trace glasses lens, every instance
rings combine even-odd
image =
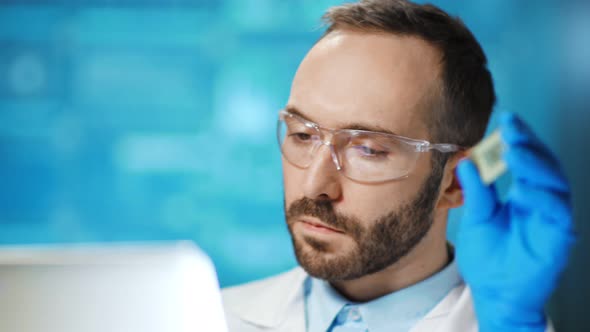
[[[311,163],[314,151],[321,140],[319,131],[315,128],[307,125],[295,117],[287,114],[281,114],[277,126],[277,135],[282,154],[288,161],[297,166],[302,167],[308,167]]]
[[[403,177],[413,168],[419,155],[414,146],[390,136],[370,133],[356,133],[347,135],[340,139],[339,149],[339,153],[343,158],[343,168],[346,175],[351,178],[360,181],[372,182],[385,181]]]
[[[392,180],[404,177],[413,169],[420,154],[413,145],[392,136],[369,132],[345,131],[339,131],[333,138],[334,146],[341,162],[342,170],[347,177],[362,182],[378,182]],[[311,164],[316,151],[322,142],[320,130],[295,116],[286,112],[280,114],[277,126],[277,136],[281,151],[286,160],[299,167],[306,168]]]

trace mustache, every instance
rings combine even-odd
[[[286,217],[288,224],[296,218],[304,216],[311,216],[319,219],[327,225],[348,233],[359,234],[363,231],[362,230],[360,223],[356,218],[337,213],[334,209],[332,203],[327,200],[315,200],[305,197],[292,202],[286,211]]]

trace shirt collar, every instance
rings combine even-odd
[[[311,277],[307,278],[305,291],[306,307],[306,312],[308,331],[328,331],[334,319],[343,306],[350,302],[340,294],[325,281]]]
[[[454,288],[463,283],[454,260],[440,271],[424,280],[405,288],[371,301],[363,303],[356,303],[348,300],[341,295],[326,281],[310,277],[306,281],[305,291],[308,331],[328,331],[334,319],[345,304],[357,304],[364,320],[368,325],[370,331],[376,332],[396,330],[408,330],[421,319]]]

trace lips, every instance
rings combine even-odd
[[[316,230],[317,231],[326,232],[345,233],[342,231],[334,228],[327,225],[323,223],[312,219],[306,218],[302,219],[299,220],[303,223],[309,228]]]

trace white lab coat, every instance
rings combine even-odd
[[[307,274],[302,268],[298,267],[276,276],[239,286],[224,289],[222,293],[226,317],[230,332],[306,332],[306,326],[303,287]],[[478,332],[477,322],[473,308],[470,290],[464,283],[453,289],[421,320],[409,331],[411,332]],[[550,325],[546,332],[554,332]],[[325,332],[323,331],[307,331],[311,332]]]

